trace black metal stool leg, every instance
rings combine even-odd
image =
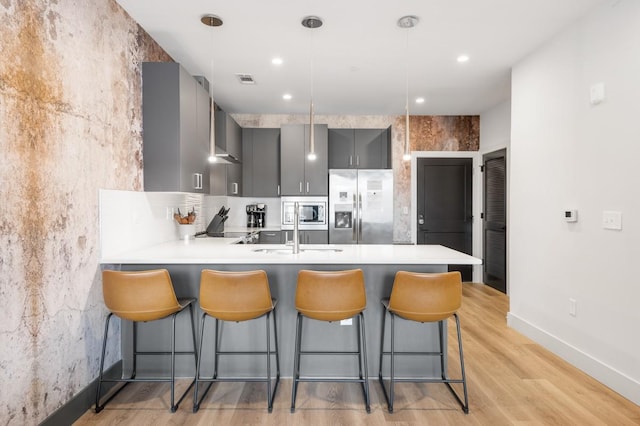
[[[270,312],[265,316],[266,326],[266,357],[267,379],[267,396],[268,412],[271,413],[272,411],[272,400],[271,396],[272,392],[271,385],[271,363],[270,334]]]
[[[175,413],[178,407],[174,404],[175,390],[175,341],[176,317],[177,313],[172,314],[172,323],[171,346],[171,376],[170,389],[171,397],[170,395],[171,407],[171,412]]]
[[[358,315],[359,329],[359,351],[361,345],[361,353],[359,354],[360,367],[361,369],[360,374],[360,378],[364,380],[362,384],[365,400],[365,404],[367,413],[371,413],[370,402],[369,386],[368,373],[367,358],[366,345],[366,338],[364,316],[362,312]],[[362,364],[364,364],[364,379],[362,376]],[[363,361],[360,361],[361,357]]]
[[[388,406],[389,412],[393,412],[394,397],[395,377],[395,316],[392,311],[390,314],[390,374],[389,397]]]
[[[105,407],[99,405],[101,390],[101,388],[103,377],[104,361],[106,353],[106,346],[109,326],[109,322],[112,316],[112,313],[109,313],[106,319],[103,340],[101,356],[100,364],[99,377],[97,388],[96,397],[95,412],[98,413]]]
[[[297,318],[296,329],[294,360],[293,382],[292,387],[291,414],[295,412],[295,403],[297,391],[298,382],[300,374],[300,361],[301,339],[302,316],[298,311]]]
[[[386,321],[387,311],[386,306],[383,305],[383,313],[381,338],[380,351],[379,371],[378,376],[379,382],[382,388],[385,399],[389,406],[389,398],[383,378],[383,371],[384,349],[384,345],[386,333]]]
[[[454,317],[456,322],[456,326],[458,339],[459,353],[461,369],[461,374],[463,387],[464,399],[464,403],[461,403],[463,410],[467,415],[469,412],[468,396],[467,389],[466,376],[464,364],[464,358],[462,345],[460,324],[458,315],[454,312]]]

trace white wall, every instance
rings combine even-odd
[[[640,240],[640,200],[636,186],[640,181],[640,133],[638,129],[640,88],[640,2],[636,0],[608,1],[515,66],[512,75],[512,128],[510,152],[509,275],[511,303],[509,324],[528,335],[636,403],[640,403],[640,308],[639,271],[635,268]],[[623,229],[619,231],[604,230],[601,223],[603,210],[617,210],[623,213]],[[590,85],[600,82],[606,85],[606,100],[597,106],[589,103]],[[578,209],[578,223],[564,222],[563,210]],[[576,299],[576,316],[569,315],[569,298]]]
[[[511,103],[510,100],[497,105],[492,108],[481,113],[480,118],[480,153],[484,154],[508,147],[510,142],[511,130]]]

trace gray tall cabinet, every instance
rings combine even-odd
[[[280,128],[242,128],[242,150],[243,196],[248,197],[280,197]]]
[[[326,124],[314,124],[314,133],[316,160],[308,160],[309,146],[309,125],[295,124],[297,125],[282,125],[281,130],[281,177],[280,181],[281,187],[281,196],[328,196],[328,128]]]
[[[143,87],[143,143],[144,189],[148,191],[171,191],[209,193],[209,169],[207,160],[209,140],[209,94],[179,63],[144,62],[142,67]]]

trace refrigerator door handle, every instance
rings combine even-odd
[[[362,242],[362,194],[358,192],[358,243]]]
[[[353,210],[352,215],[352,234],[353,232],[352,238],[353,242],[357,242],[357,230],[358,226],[357,217],[357,208],[356,195],[354,192],[353,197],[353,202],[352,206]]]

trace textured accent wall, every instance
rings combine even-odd
[[[394,242],[411,242],[410,215],[403,214],[402,206],[411,206],[411,175],[410,162],[403,162],[402,157],[404,152],[406,125],[404,116],[315,115],[314,119],[317,124],[327,124],[329,128],[386,128],[391,126],[392,153],[392,165],[394,172]],[[480,116],[410,116],[410,151],[478,151],[480,136]],[[276,128],[284,124],[306,124],[310,119],[305,115],[272,115],[232,114],[241,127]]]
[[[141,96],[140,63],[145,60],[171,60],[113,0],[87,2],[70,0],[0,0],[0,232],[0,424],[37,424],[97,377],[101,336],[105,312],[102,301],[98,246],[98,188],[137,190],[142,189]],[[117,344],[109,348],[111,363],[117,359]]]

